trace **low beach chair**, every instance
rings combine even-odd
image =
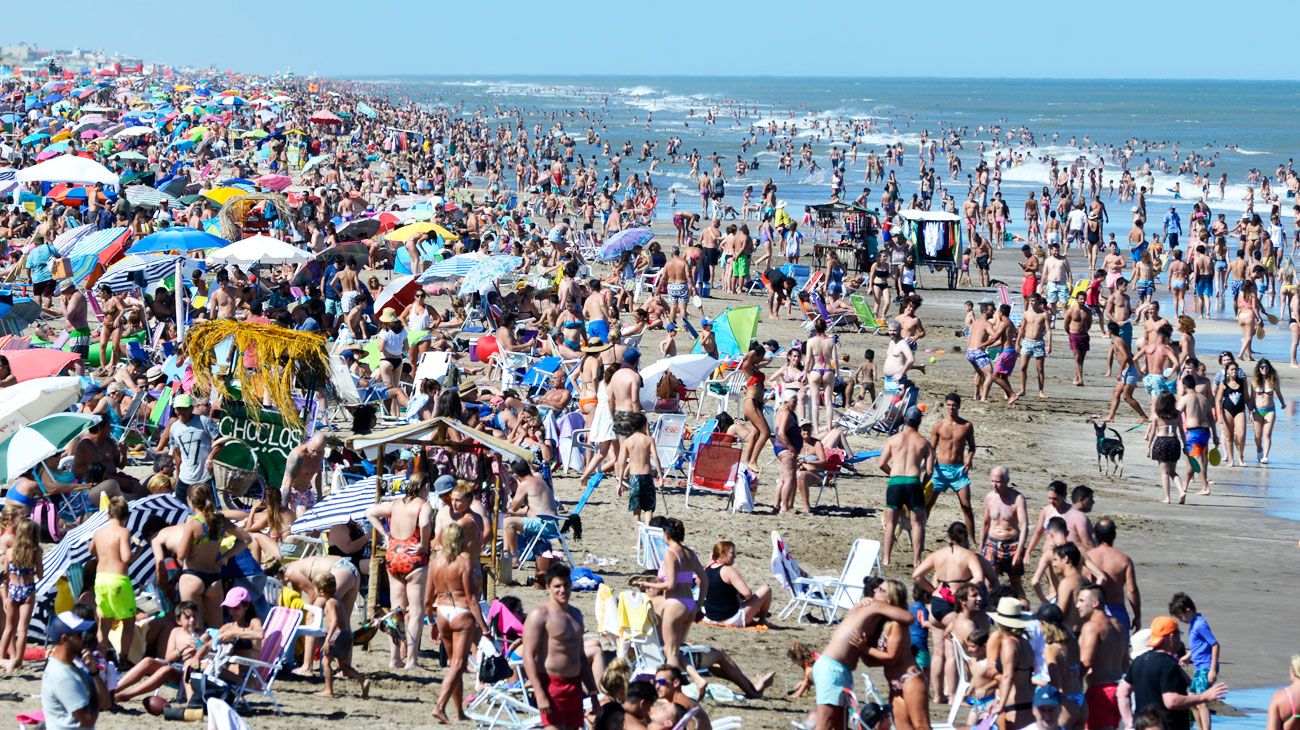
[[[210,681],[221,682],[217,677],[231,665],[241,667],[242,681],[237,685],[229,685],[232,692],[231,703],[237,706],[249,695],[261,695],[270,699],[277,715],[283,714],[274,693],[274,684],[277,674],[291,655],[290,649],[303,614],[298,610],[277,606],[270,611],[265,622],[259,659],[251,659],[231,654],[221,663],[215,662],[205,671]]]
[[[850,302],[857,313],[859,321],[859,331],[881,334],[887,331],[887,323],[882,322],[877,319],[869,303],[860,294],[851,294]]]
[[[692,492],[701,492],[726,497],[729,507],[735,495],[735,485],[740,476],[741,449],[725,444],[706,443],[699,447],[696,459],[692,462],[686,485],[685,506],[689,508],[689,500]]]
[[[883,575],[879,560],[881,545],[879,541],[863,538],[854,541],[838,578],[829,581],[822,577],[797,577],[786,574],[784,568],[779,575],[776,548],[777,536],[774,532],[773,574],[779,578],[784,577],[791,582],[783,585],[792,593],[792,600],[780,614],[781,618],[786,618],[794,611],[798,611],[797,623],[810,608],[821,609],[829,622],[835,620],[841,611],[848,612],[863,596],[863,580],[872,574]]]
[[[931,724],[932,730],[956,730],[958,716],[962,708],[966,706],[965,701],[971,686],[971,679],[967,662],[969,658],[959,638],[951,635],[951,649],[954,653],[958,679],[957,685],[950,698],[950,709],[945,722]]]

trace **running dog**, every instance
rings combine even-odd
[[[1096,437],[1096,447],[1099,472],[1103,472],[1103,458],[1109,462],[1109,467],[1114,467],[1117,471],[1118,476],[1122,476],[1124,465],[1123,461],[1125,449],[1123,441],[1119,432],[1109,426],[1104,422],[1097,420],[1092,422]],[[1115,469],[1107,468],[1104,472],[1109,474]],[[1106,435],[1107,430],[1114,434],[1113,438]]]

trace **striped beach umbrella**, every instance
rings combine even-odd
[[[480,263],[464,276],[459,292],[461,296],[473,293],[480,293],[490,288],[503,276],[518,268],[522,262],[522,257],[505,255],[492,257]]]
[[[133,205],[144,208],[156,209],[161,207],[161,202],[167,202],[175,211],[183,207],[178,199],[164,192],[145,185],[128,185],[124,191],[128,201]]]
[[[98,416],[68,413],[48,416],[15,430],[0,446],[0,476],[7,483],[16,479],[50,456],[63,450],[70,443],[100,421]]]
[[[311,509],[294,521],[291,527],[291,534],[310,534],[326,530],[334,526],[346,524],[350,521],[363,525],[368,524],[365,515],[368,508],[374,505],[375,495],[375,477],[369,477],[334,490]],[[399,495],[386,495],[386,501],[398,499]]]
[[[96,286],[107,286],[114,292],[130,290],[137,287],[136,271],[142,272],[146,288],[175,274],[176,263],[179,258],[183,262],[182,275],[189,276],[198,266],[187,257],[161,254],[149,254],[147,255],[128,255],[113,265],[95,282]]]
[[[475,252],[453,256],[433,263],[424,270],[418,280],[422,284],[436,281],[462,278],[468,274],[479,264],[489,260],[485,254]]]

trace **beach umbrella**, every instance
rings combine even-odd
[[[149,126],[138,125],[131,126],[114,133],[114,136],[120,138],[128,138],[145,136],[157,134],[157,130]]]
[[[265,174],[256,179],[256,185],[275,192],[279,192],[289,187],[293,184],[292,178],[286,175],[270,174]]]
[[[315,112],[309,117],[309,121],[318,124],[336,125],[343,122],[342,118],[335,114],[327,110],[322,109]]]
[[[246,100],[237,96],[224,96],[219,102],[221,106],[230,107],[244,106],[248,104]]]
[[[98,182],[116,188],[119,183],[118,175],[96,161],[72,154],[66,154],[18,171],[15,178],[19,183],[38,182],[56,183],[61,182],[91,184]]]
[[[417,222],[403,226],[392,231],[385,236],[386,240],[403,243],[420,234],[432,232],[445,241],[455,241],[459,238],[456,234],[437,224],[425,222]]]
[[[0,476],[7,484],[16,479],[50,456],[63,450],[69,444],[99,422],[99,416],[86,414],[74,414],[68,413],[48,416],[16,429],[0,446]]]
[[[124,187],[129,185],[140,184],[151,186],[154,184],[156,177],[156,172],[151,170],[145,171],[130,171],[122,175],[119,181],[120,185]]]
[[[755,305],[746,307],[729,308],[712,321],[717,348],[720,355],[725,358],[738,358],[747,350],[751,341],[755,339],[759,322],[761,318],[761,309]],[[698,340],[691,352],[695,354],[703,353],[703,350]]]
[[[464,277],[479,264],[488,260],[486,254],[475,252],[453,256],[430,264],[421,274],[419,280],[421,284],[442,280],[459,279]]]
[[[124,192],[128,201],[135,206],[154,209],[160,208],[163,202],[167,202],[174,210],[181,207],[180,201],[174,197],[146,185],[131,185],[124,188]]]
[[[652,409],[657,399],[656,389],[665,372],[672,372],[683,384],[689,390],[697,389],[706,381],[720,362],[705,353],[680,355],[659,360],[640,370],[643,383],[640,393],[641,402],[646,409]]]
[[[244,195],[248,192],[240,188],[231,186],[227,186],[200,193],[205,197],[211,200],[221,206],[223,206],[232,198],[240,195]]]
[[[8,351],[4,353],[9,361],[11,371],[19,382],[57,375],[66,368],[80,359],[78,353],[42,348],[32,348],[25,350]]]
[[[310,157],[304,165],[301,172],[305,174],[305,173],[318,166],[327,163],[330,157],[327,153]]]
[[[632,228],[617,232],[602,245],[598,252],[597,259],[603,261],[608,261],[616,259],[626,251],[630,251],[637,246],[643,246],[655,236],[649,228]]]
[[[337,241],[357,241],[367,239],[377,234],[380,230],[382,223],[378,218],[363,218],[348,222],[337,230]]]
[[[10,297],[0,293],[0,331],[9,334],[17,334],[41,317],[42,310],[39,304],[29,297],[16,297],[9,301],[4,301]]]
[[[255,235],[230,244],[207,255],[207,261],[222,264],[232,264],[245,268],[255,264],[266,265],[304,263],[311,259],[311,253],[280,240],[263,235]]]
[[[270,136],[269,133],[262,129],[254,129],[243,132],[240,136],[245,139],[250,139],[259,140]]]
[[[181,226],[173,226],[144,237],[138,240],[128,249],[128,253],[137,254],[156,252],[179,251],[186,252],[225,247],[229,242],[224,239],[199,230]]]
[[[310,534],[326,530],[334,526],[346,524],[352,522],[363,525],[368,524],[365,515],[367,510],[375,504],[376,477],[366,478],[330,491],[328,495],[294,521],[290,528],[291,534]],[[391,501],[401,498],[397,493],[390,494],[386,492],[385,501]]]
[[[421,288],[414,275],[409,275],[393,277],[375,298],[373,308],[376,313],[381,313],[385,307],[392,307],[399,312],[414,301],[416,291]]]
[[[103,204],[107,200],[103,192],[96,192],[92,187],[62,183],[52,187],[46,197],[68,207],[78,207],[86,204],[91,195],[95,195],[99,203]]]
[[[503,276],[517,269],[523,263],[521,257],[507,255],[490,257],[476,266],[466,274],[462,281],[459,294],[463,296],[472,293],[480,293],[489,289]]]
[[[187,256],[181,255],[151,253],[143,255],[128,255],[114,263],[95,281],[95,286],[106,286],[114,292],[129,290],[138,287],[137,276],[143,276],[145,289],[175,274],[177,261],[182,262],[181,273],[183,277],[187,277],[194,271],[198,270],[198,265]]]
[[[35,133],[27,136],[20,140],[20,144],[25,145],[34,145],[46,141],[50,139],[50,134],[41,132],[43,133]]]
[[[6,439],[20,427],[64,410],[80,401],[82,394],[82,379],[77,376],[35,378],[0,389],[0,440]]]
[[[114,159],[125,162],[148,162],[148,157],[135,150],[125,150],[111,155],[111,159]]]

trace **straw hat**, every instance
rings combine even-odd
[[[588,344],[581,348],[582,352],[590,354],[597,354],[608,350],[612,345],[603,341],[601,338],[595,337],[588,340]]]
[[[989,614],[990,618],[998,624],[1012,628],[1024,628],[1033,617],[1029,614],[1022,612],[1020,601],[1014,597],[1006,596],[999,600],[996,612]]]
[[[385,324],[396,322],[398,321],[398,316],[395,309],[391,307],[385,307],[382,311],[379,321]]]

